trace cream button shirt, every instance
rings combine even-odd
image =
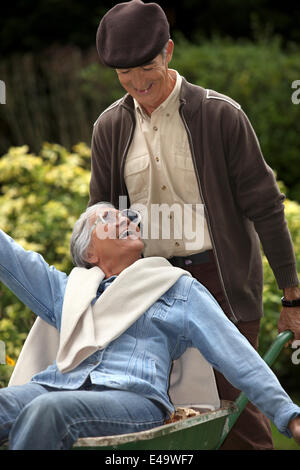
[[[203,206],[199,191],[186,130],[179,114],[179,95],[182,78],[174,69],[171,73],[176,74],[176,83],[171,93],[163,103],[149,117],[135,99],[136,129],[130,146],[125,164],[124,176],[132,207],[140,211],[142,215],[142,235],[145,245],[144,256],[162,256],[168,258],[175,256],[185,256],[207,250],[212,248]]]

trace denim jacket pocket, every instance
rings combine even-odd
[[[168,313],[173,305],[176,299],[174,297],[162,296],[156,303],[156,307],[157,307],[153,312],[152,317],[153,319],[166,320],[168,315]]]
[[[140,351],[132,356],[128,366],[126,374],[130,379],[130,389],[135,390],[144,391],[148,388],[149,384],[152,385],[155,383],[156,377],[156,360],[144,351]]]

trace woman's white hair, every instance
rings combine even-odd
[[[88,255],[88,250],[91,240],[91,233],[90,229],[92,224],[91,219],[92,215],[97,214],[99,209],[101,206],[106,207],[114,207],[111,203],[107,202],[99,202],[89,207],[81,214],[79,218],[74,225],[73,230],[70,241],[70,247],[71,257],[73,262],[75,266],[79,267],[90,268],[94,266],[87,261]]]

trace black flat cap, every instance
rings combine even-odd
[[[115,68],[130,68],[140,66],[152,60],[160,53],[170,37],[169,24],[166,15],[160,6],[155,3],[150,3],[146,4],[139,0],[133,0],[128,2],[115,5],[112,9],[108,11],[102,19],[97,30],[96,41],[97,50],[101,61],[107,66]]]

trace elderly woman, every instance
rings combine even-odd
[[[0,231],[0,279],[36,314],[59,331],[60,343],[56,361],[46,369],[34,375],[27,384],[0,389],[0,441],[9,440],[10,449],[69,449],[79,437],[109,435],[140,431],[161,425],[174,410],[167,393],[171,361],[181,356],[187,348],[196,347],[211,364],[220,371],[273,421],[281,432],[300,441],[300,408],[291,401],[272,372],[237,329],[227,318],[211,294],[187,272],[172,266],[167,260],[157,257],[141,258],[143,244],[138,226],[139,216],[133,211],[119,211],[104,202],[87,209],[76,222],[71,240],[71,252],[76,266],[69,276],[48,265],[39,254],[25,250],[4,232]]]

